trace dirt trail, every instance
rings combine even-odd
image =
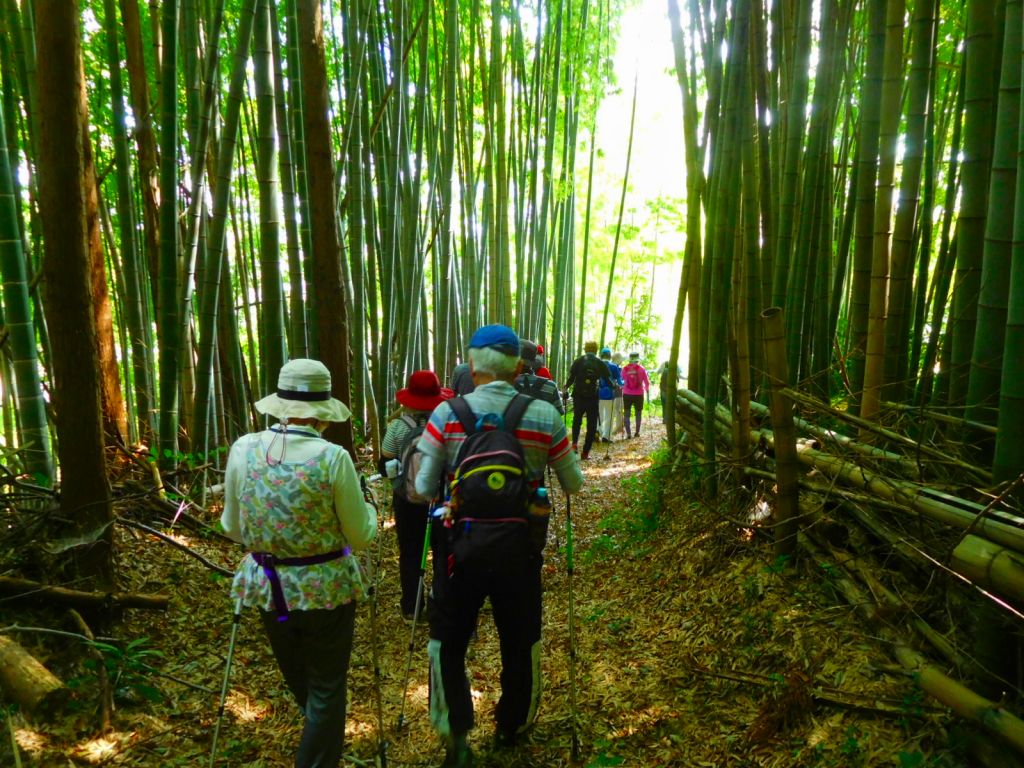
[[[661,498],[647,470],[664,437],[662,424],[652,417],[639,439],[596,445],[585,467],[586,487],[572,502],[575,537],[574,597],[577,632],[577,728],[583,766],[750,766],[962,765],[947,746],[948,717],[928,712],[907,677],[892,674],[892,664],[820,577],[782,576],[772,566],[770,547],[739,535],[736,527],[693,504],[685,487],[687,464],[676,468]],[[148,645],[165,655],[145,660],[163,672],[209,689],[205,692],[137,670],[122,678],[123,699],[115,716],[115,731],[101,740],[90,739],[92,674],[78,669],[85,686],[81,711],[54,730],[35,731],[18,718],[17,735],[25,765],[95,764],[153,766],[206,764],[230,629],[227,582],[176,551],[119,529],[125,587],[137,591],[173,591],[173,608],[165,615],[132,613],[116,634],[122,638],[149,637]],[[499,669],[496,632],[486,607],[468,659],[478,724],[470,739],[480,766],[570,766],[573,725],[570,698],[564,496],[555,492],[552,528],[545,557],[544,643],[542,661],[545,689],[536,726],[516,751],[496,753],[489,748]],[[254,614],[242,617],[218,766],[288,766],[298,739],[300,716],[283,686]],[[409,646],[409,628],[399,613],[395,534],[388,518],[381,539],[378,633],[388,765],[438,766],[444,753],[428,722],[424,627],[417,632],[403,730],[395,731]],[[369,610],[360,610],[349,682],[348,749],[353,765],[373,765],[378,735]],[[891,700],[894,713],[815,705],[808,693],[812,679]],[[218,540],[183,536],[181,540],[215,561],[233,567],[241,553]],[[157,702],[140,700],[137,689],[148,685],[161,691]],[[11,765],[9,744],[0,748],[0,764]],[[748,674],[746,683],[720,677],[729,672]]]

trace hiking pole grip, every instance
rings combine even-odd
[[[218,714],[212,739],[209,768],[213,768],[215,761],[220,730],[225,710],[231,665],[239,627],[243,605],[242,598],[236,600],[228,651],[225,666],[225,671],[220,696]]]

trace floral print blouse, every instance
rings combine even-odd
[[[222,524],[229,536],[240,541],[250,552],[269,553],[279,558],[302,557],[361,547],[373,539],[376,529],[376,512],[364,501],[355,469],[346,450],[321,438],[314,429],[291,426],[284,431],[280,427],[241,437],[230,450],[225,480],[225,505]],[[351,554],[314,565],[276,565],[276,569],[288,610],[330,609],[367,596],[357,558]],[[232,583],[232,597],[245,605],[274,610],[271,588],[266,572],[248,554],[240,565]]]

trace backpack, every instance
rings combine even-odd
[[[519,392],[531,398],[543,400],[554,406],[560,413],[564,412],[560,396],[557,386],[550,380],[531,373],[524,373],[515,379],[514,386]]]
[[[624,370],[625,380],[630,389],[634,390],[640,388],[642,381],[638,371],[634,365],[630,365]]]
[[[521,445],[515,435],[515,430],[522,416],[532,399],[517,393],[510,402],[501,416],[491,413],[477,417],[464,399],[454,398],[448,401],[452,410],[459,419],[467,436],[458,453],[450,486],[451,506],[456,520],[490,521],[494,522],[525,521],[527,513],[528,487],[525,459]],[[486,423],[497,423],[494,429],[484,429]]]
[[[584,357],[580,372],[576,378],[573,389],[573,395],[577,397],[592,398],[597,398],[601,378],[606,376],[606,366],[599,359]]]
[[[408,414],[403,414],[401,418],[410,428],[401,442],[397,456],[400,463],[398,474],[393,481],[393,489],[396,494],[407,501],[418,504],[425,504],[429,502],[430,498],[425,498],[416,492],[415,485],[416,478],[424,455],[417,451],[418,443],[426,425],[417,423],[416,419]]]

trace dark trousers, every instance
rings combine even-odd
[[[597,433],[599,414],[599,401],[597,396],[589,398],[573,395],[572,444],[577,445],[584,415],[586,416],[587,424],[583,449],[583,453],[589,453]]]
[[[401,588],[401,610],[404,615],[414,613],[419,585],[423,549],[429,505],[414,504],[394,493],[393,498],[393,507],[399,551],[399,573]]]
[[[639,437],[641,424],[644,399],[644,395],[623,395],[625,414],[624,419],[625,429],[628,437],[631,433],[630,426],[630,416],[631,412],[635,407],[636,412],[635,421],[635,434]]]
[[[305,722],[295,761],[295,768],[338,768],[342,758],[344,743],[346,708],[347,675],[353,640],[356,606],[354,602],[331,609],[299,610],[290,612],[287,621],[279,622],[275,611],[261,611],[262,621],[272,649],[285,681],[305,715]]]
[[[502,558],[481,549],[481,556],[465,555],[464,541],[449,548],[453,559],[450,574],[444,567],[435,570],[430,620],[430,708],[432,723],[443,737],[452,737],[466,734],[474,725],[473,707],[465,660],[468,644],[476,626],[479,611],[485,599],[490,598],[495,625],[499,636],[502,669],[500,674],[501,694],[495,710],[496,728],[509,733],[525,730],[534,720],[540,695],[541,581],[540,556],[532,549],[526,527],[522,526],[514,541],[504,548]]]

